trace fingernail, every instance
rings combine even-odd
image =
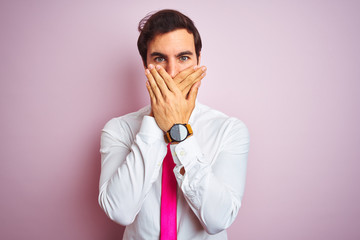
[[[158,70],[160,70],[161,66],[160,68],[160,65],[157,65],[156,68]]]
[[[146,76],[147,75],[150,73],[149,69],[146,69],[145,72]]]
[[[198,67],[196,64],[194,67],[194,69],[195,71]]]
[[[202,67],[202,71],[206,71],[206,67]]]
[[[151,70],[154,68],[154,65],[150,64],[148,68]]]

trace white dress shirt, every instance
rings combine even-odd
[[[197,102],[189,121],[194,134],[181,143],[171,145],[172,155],[176,165],[174,172],[178,185],[177,214],[178,240],[227,239],[226,229],[230,226],[235,219],[240,207],[245,185],[247,158],[249,147],[249,135],[246,126],[238,119],[229,117],[221,113]],[[118,223],[126,226],[123,239],[128,240],[146,240],[159,239],[160,229],[160,207],[162,162],[167,152],[167,145],[164,140],[164,133],[157,125],[154,118],[149,116],[151,108],[148,106],[136,112],[110,120],[104,127],[101,137],[101,172],[99,188],[99,203],[109,218]],[[180,170],[184,166],[185,174],[181,175]]]

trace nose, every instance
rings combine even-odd
[[[178,72],[178,67],[175,60],[171,59],[172,60],[168,60],[168,65],[167,63],[166,69],[167,73],[173,78],[177,75],[179,71]]]

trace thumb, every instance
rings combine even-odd
[[[195,83],[191,88],[188,95],[188,101],[195,102],[195,100],[197,96],[199,87],[200,87],[201,83],[201,81],[199,81]]]

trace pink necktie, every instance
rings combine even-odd
[[[177,201],[177,184],[173,170],[175,166],[172,156],[170,148],[170,142],[167,146],[167,153],[163,161],[162,175],[161,208],[160,226],[161,228],[160,236],[160,240],[177,240],[177,205],[176,207]]]

